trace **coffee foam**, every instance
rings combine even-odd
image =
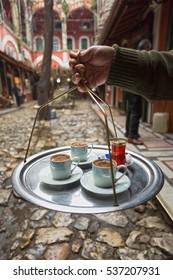
[[[85,143],[79,142],[75,142],[71,144],[71,146],[78,147],[83,147],[88,145]]]
[[[70,157],[69,155],[64,155],[66,154],[58,155],[59,154],[51,156],[51,160],[53,161],[60,162],[68,160]]]
[[[110,161],[105,159],[106,160],[102,159],[101,160],[99,159],[95,161],[94,160],[93,164],[98,167],[110,167],[111,166]],[[113,161],[112,164],[113,166],[117,166],[116,165]]]

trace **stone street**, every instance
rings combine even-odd
[[[0,115],[0,198],[0,260],[13,260],[18,259],[25,260],[40,260],[44,259],[49,260],[89,260],[91,259],[98,260],[164,260],[173,259],[173,225],[171,220],[155,198],[142,205],[122,211],[100,214],[79,214],[58,212],[38,206],[26,201],[22,198],[12,189],[11,180],[11,175],[13,170],[24,158],[27,145],[36,111],[33,102],[23,108]],[[106,144],[105,129],[103,124],[99,117],[91,107],[92,103],[88,100],[76,99],[74,108],[60,109],[56,110],[57,118],[49,121],[43,121],[37,122],[31,147],[30,155],[45,150],[68,145],[73,141],[80,140],[96,144]]]

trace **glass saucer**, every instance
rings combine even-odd
[[[50,167],[48,166],[44,168],[39,172],[39,175],[40,181],[48,185],[59,186],[72,184],[73,183],[80,179],[83,173],[82,169],[77,166],[73,172],[70,178],[63,180],[56,180],[52,179]]]
[[[98,187],[94,185],[93,175],[92,171],[89,171],[82,176],[80,180],[82,187],[86,190],[95,194],[102,195],[113,195],[113,189],[112,187],[108,188],[104,188]],[[116,183],[116,192],[117,194],[125,191],[130,187],[131,183],[130,179],[125,175]],[[117,178],[123,174],[121,172],[117,172],[116,177]]]

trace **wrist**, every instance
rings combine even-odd
[[[136,50],[119,47],[117,44],[113,45],[114,51],[114,56],[113,56],[111,65],[107,81],[107,84],[112,85],[114,85],[120,87],[128,87],[128,88],[135,84],[136,77],[138,73],[138,53]]]

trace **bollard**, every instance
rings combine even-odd
[[[51,107],[50,110],[50,119],[56,119],[57,118],[56,113],[56,111],[54,107]]]
[[[160,133],[164,133],[168,132],[168,126],[169,114],[165,112],[164,113],[158,112],[156,113],[154,113],[153,118],[153,127],[152,125],[153,132]]]

